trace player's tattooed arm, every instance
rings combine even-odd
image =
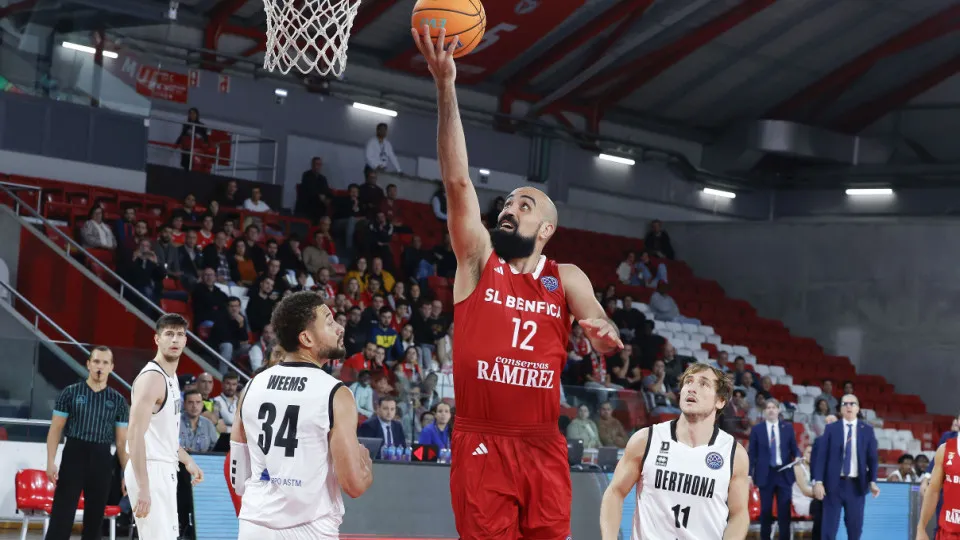
[[[641,476],[642,466],[646,451],[650,429],[643,428],[631,437],[625,448],[623,458],[618,462],[612,480],[603,494],[600,512],[600,527],[602,540],[615,540],[619,539],[619,533],[622,516],[622,509],[624,501],[633,487],[638,485]]]
[[[919,520],[917,525],[916,536],[916,540],[928,540],[926,529],[930,520],[934,515],[939,498],[944,477],[943,465],[946,444],[942,444],[937,451],[934,460],[934,468],[931,474],[928,487],[924,495]]]
[[[738,442],[736,446],[734,461],[734,468],[729,487],[728,496],[728,506],[729,514],[728,523],[723,536],[723,540],[741,540],[746,538],[750,523],[748,502],[749,498],[750,486],[748,474],[749,466],[749,458],[747,452]]]
[[[577,265],[567,264],[560,264],[560,274],[570,311],[584,330],[594,349],[604,355],[613,353],[623,348],[623,344],[617,327],[609,317],[594,295],[593,287],[585,273]]]

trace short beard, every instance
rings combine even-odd
[[[490,230],[491,243],[494,250],[500,258],[506,261],[510,261],[527,258],[531,256],[536,248],[536,236],[528,238],[522,236],[516,228],[512,232],[503,230],[498,227]]]
[[[328,348],[320,350],[317,355],[317,358],[322,361],[325,360],[330,361],[339,360],[343,360],[346,356],[347,353],[345,349],[341,347],[336,347],[332,348]]]

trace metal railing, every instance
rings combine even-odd
[[[178,156],[185,154],[189,156],[188,170],[194,170],[194,156],[212,160],[213,164],[210,172],[214,174],[233,177],[237,177],[237,172],[256,171],[271,171],[271,184],[276,184],[276,173],[278,157],[278,144],[276,140],[263,137],[247,135],[208,125],[186,121],[176,121],[151,115],[148,121],[191,127],[189,150],[175,142],[148,140],[148,147]],[[263,165],[259,161],[242,161],[239,157],[239,149],[241,145],[252,145],[268,144],[272,146],[273,164]],[[211,131],[220,131],[229,134],[229,140],[212,142],[206,144],[214,148],[212,152],[197,148],[197,130],[202,128],[209,138]],[[221,164],[221,160],[228,160],[228,165]],[[223,147],[229,147],[229,153]]]
[[[0,425],[8,424],[13,425],[40,426],[45,426],[49,427],[52,423],[51,420],[37,419],[28,419],[4,417],[0,417]]]
[[[55,340],[47,340],[50,342],[58,345],[67,344],[74,346],[88,357],[91,355],[91,351],[73,337],[16,290],[7,283],[0,281],[0,286],[24,305],[33,313],[33,326],[35,330],[42,333],[39,326],[41,320],[48,324],[62,336],[66,338],[65,341]],[[122,385],[130,391],[131,385],[113,371],[109,375],[116,380]]]
[[[163,309],[121,277],[72,238],[51,223],[35,209],[17,196],[12,190],[7,188],[8,182],[0,182],[0,190],[11,198],[16,203],[19,210],[26,210],[29,214],[58,235],[73,249],[84,256],[86,260],[96,265],[119,284],[119,295],[121,299],[125,298],[125,293],[131,294],[144,305],[149,307],[161,315],[166,313]],[[251,378],[230,361],[223,357],[188,328],[187,335],[191,342],[198,345],[215,360],[223,363],[236,372],[241,379],[245,381]],[[150,318],[155,321],[160,315]],[[64,256],[70,256],[64,252]],[[220,370],[214,369],[216,373]]]

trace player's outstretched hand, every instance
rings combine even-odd
[[[604,355],[625,348],[621,339],[620,339],[618,331],[609,320],[600,318],[579,320],[578,324],[584,329],[585,334],[595,348]]]
[[[411,32],[416,45],[426,60],[430,72],[438,85],[442,83],[452,83],[456,77],[456,68],[453,55],[459,40],[454,39],[444,48],[445,29],[441,28],[438,36],[435,40],[431,37],[429,25],[424,24],[422,31],[411,27]]]
[[[142,489],[138,496],[138,499],[134,508],[134,515],[139,518],[145,518],[149,514],[151,506],[151,500],[148,489]]]
[[[192,477],[191,484],[196,485],[204,480],[204,474],[202,470],[195,462],[191,460],[190,463],[186,464],[185,467],[187,471]]]

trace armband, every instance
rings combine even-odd
[[[247,444],[234,441],[230,441],[230,482],[235,493],[239,496],[243,495],[246,480],[251,476],[250,463]]]

